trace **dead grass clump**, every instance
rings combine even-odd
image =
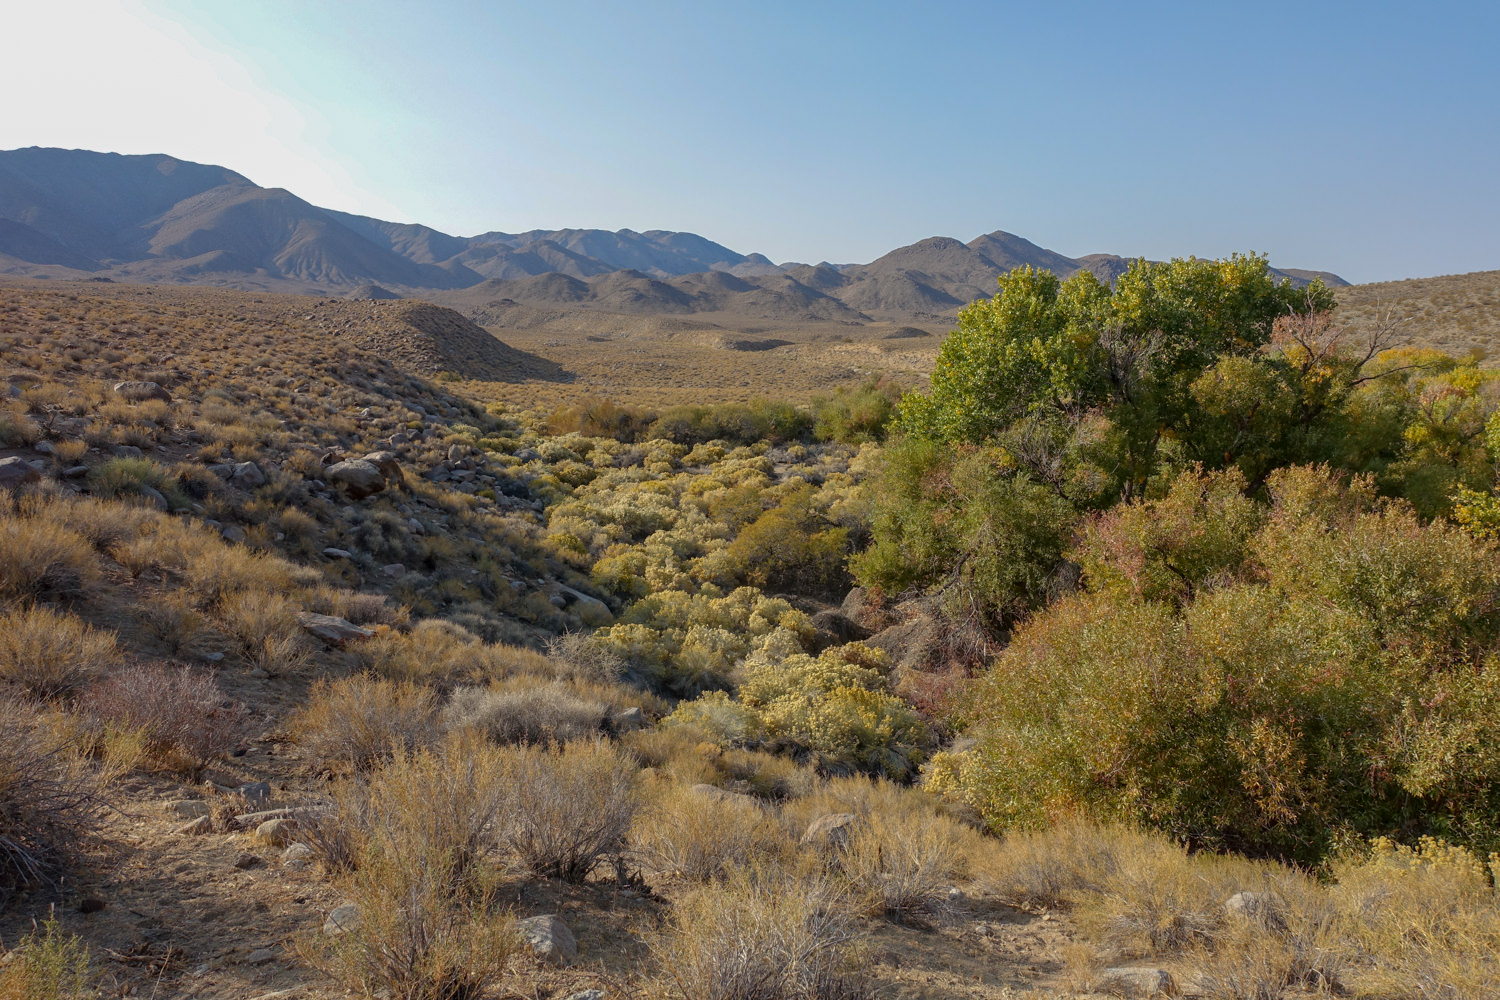
[[[438,679],[455,680],[482,680],[491,675],[492,658],[489,648],[477,637],[463,627],[441,619],[426,618],[419,621],[409,634],[389,633],[358,644],[356,651],[362,665],[372,672],[395,680],[426,681]]]
[[[797,882],[775,872],[737,871],[722,885],[704,887],[688,893],[674,903],[670,926],[653,942],[653,953],[677,996],[687,1000],[863,1000],[876,992],[854,963],[850,947],[853,934],[842,916],[843,902],[826,884]]]
[[[56,735],[41,724],[33,708],[0,699],[0,906],[12,892],[51,884],[63,858],[93,824],[102,808],[96,776]]]
[[[1279,1000],[1287,995],[1304,996],[1309,993],[1332,994],[1342,991],[1342,979],[1352,954],[1340,932],[1340,920],[1330,900],[1313,885],[1294,900],[1277,897],[1278,912],[1274,921],[1240,917],[1224,920],[1207,945],[1198,948],[1189,959],[1199,994],[1209,1000]]]
[[[50,698],[68,694],[78,689],[113,663],[119,655],[115,636],[109,632],[93,628],[71,613],[59,611],[44,605],[14,608],[0,616],[0,680],[8,681],[35,697]]]
[[[16,599],[84,594],[98,579],[100,574],[97,557],[86,539],[78,533],[51,519],[24,516],[12,509],[0,511],[0,596]]]
[[[246,661],[272,674],[290,673],[304,663],[312,653],[312,644],[297,622],[293,605],[282,594],[258,589],[247,589],[226,594],[220,602],[220,616],[226,630],[239,641]]]
[[[1072,819],[1041,831],[1017,830],[1006,833],[995,848],[986,853],[981,869],[976,873],[983,887],[1008,903],[1025,908],[1053,908],[1070,906],[1084,895],[1100,893],[1113,882],[1126,856],[1176,850],[1159,837],[1116,825],[1103,825]]]
[[[105,725],[119,731],[138,731],[145,735],[147,753],[155,765],[197,777],[208,764],[227,755],[244,732],[247,715],[244,707],[228,699],[218,685],[212,672],[161,663],[149,663],[129,666],[91,688],[85,701],[87,711]]]
[[[560,676],[606,684],[617,683],[625,671],[626,663],[616,652],[600,643],[594,642],[588,633],[574,632],[559,636],[548,644],[548,654],[556,662]]]
[[[871,811],[857,822],[845,850],[837,858],[837,867],[850,882],[852,892],[868,912],[903,921],[922,915],[939,916],[949,908],[949,890],[966,875],[979,835],[949,819],[922,809],[909,808],[890,811]]]
[[[703,882],[722,878],[731,870],[778,858],[791,852],[791,842],[763,806],[745,796],[715,796],[669,781],[661,781],[629,831],[630,852],[644,870],[661,877]]]
[[[582,882],[609,856],[619,854],[639,804],[635,783],[635,765],[628,755],[603,740],[546,746],[522,746],[511,749],[505,759],[510,794],[499,840],[530,874]]]
[[[394,753],[409,752],[433,743],[438,731],[435,700],[430,690],[405,682],[395,682],[357,674],[331,683],[321,679],[312,689],[306,705],[291,720],[288,726],[312,764],[319,769],[362,771],[390,758]]]
[[[555,682],[503,688],[465,687],[454,693],[444,713],[446,725],[452,730],[474,730],[494,742],[504,744],[561,742],[584,738],[600,732],[607,716],[607,704],[578,697],[561,684]]]

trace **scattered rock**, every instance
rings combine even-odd
[[[372,463],[362,460],[345,460],[327,467],[324,471],[326,478],[343,489],[351,499],[358,500],[371,496],[384,490],[387,484],[379,469]]]
[[[370,463],[379,471],[387,484],[394,484],[404,487],[405,481],[404,474],[395,455],[389,451],[376,451],[364,456],[363,461]]]
[[[1243,919],[1255,921],[1269,928],[1281,930],[1285,929],[1285,922],[1281,914],[1280,900],[1271,892],[1241,891],[1230,897],[1224,905],[1225,914]]]
[[[296,616],[299,624],[309,633],[332,644],[341,646],[349,641],[370,637],[375,633],[338,617],[307,612],[298,612]]]
[[[138,459],[143,457],[143,452],[138,446],[120,444],[110,447],[110,453],[116,457]]]
[[[267,948],[261,948],[253,951],[246,958],[246,963],[252,965],[260,965],[275,960],[277,956],[277,951]]]
[[[234,465],[228,478],[230,484],[241,489],[250,490],[265,484],[266,478],[263,472],[255,462],[243,462]]]
[[[166,807],[167,811],[178,818],[186,820],[210,815],[211,808],[207,802],[195,799],[186,799],[167,802]]]
[[[857,819],[852,813],[835,813],[819,816],[808,825],[801,839],[801,845],[836,850],[847,850]]]
[[[261,824],[256,829],[252,839],[257,843],[275,847],[283,847],[289,844],[292,840],[298,827],[298,821],[293,818],[280,818],[269,820]]]
[[[352,557],[352,553],[350,551],[335,547],[325,547],[322,551],[323,556],[333,559],[348,559]]]
[[[19,457],[12,457],[0,459],[0,489],[14,489],[24,485],[38,482],[41,478],[40,473],[27,462]]]
[[[333,909],[329,914],[322,928],[324,934],[332,936],[337,935],[353,930],[358,927],[360,919],[360,913],[358,905],[353,903],[345,903]]]
[[[90,914],[100,912],[106,908],[107,903],[103,898],[89,896],[80,899],[77,905],[78,912],[84,914]]]
[[[1149,967],[1116,967],[1105,969],[1095,983],[1095,990],[1120,996],[1145,998],[1161,996],[1173,996],[1177,994],[1177,987],[1174,979],[1168,970]]]
[[[407,524],[408,528],[412,534],[420,536],[425,534],[425,528],[423,524],[415,518],[409,518]]]
[[[590,989],[571,994],[563,1000],[604,1000],[605,995],[604,991],[597,989]]]
[[[170,507],[168,500],[161,492],[149,485],[142,484],[139,489],[141,495],[147,499],[156,510],[163,511],[167,511]]]
[[[201,816],[177,828],[173,833],[183,836],[195,836],[207,834],[212,832],[212,820],[210,816]]]
[[[239,870],[247,870],[261,864],[261,859],[255,854],[248,852],[241,852],[233,862],[233,867]]]
[[[234,543],[241,544],[245,542],[247,535],[244,529],[236,524],[223,527],[220,534],[227,541]]]
[[[381,568],[381,572],[384,576],[392,578],[400,578],[405,572],[405,566],[400,563],[385,564]]]
[[[37,442],[33,446],[33,450],[39,454],[46,455],[51,455],[55,453],[55,447],[50,441],[42,440]]]
[[[270,801],[272,794],[270,783],[262,781],[243,784],[234,791],[249,804],[256,805],[264,805]]]
[[[565,965],[577,957],[577,942],[570,929],[555,915],[542,915],[524,919],[518,922],[517,928],[536,956],[544,962],[554,965]]]
[[[468,450],[467,446],[456,443],[451,445],[447,452],[447,460],[451,462],[459,462],[466,458],[468,454]]]
[[[62,475],[64,478],[71,479],[84,478],[88,473],[90,468],[86,465],[76,465],[63,470]]]
[[[134,403],[149,400],[159,400],[169,403],[173,401],[169,392],[156,382],[142,381],[123,381],[113,385],[113,392]]]
[[[599,600],[570,587],[560,584],[553,584],[550,601],[557,607],[571,609],[585,625],[594,628],[607,626],[613,623],[614,617],[608,606]],[[563,603],[558,604],[559,597]]]
[[[297,842],[289,845],[283,852],[281,856],[282,863],[285,867],[295,870],[300,870],[305,868],[313,861],[314,850],[306,843]]]
[[[613,715],[611,721],[612,727],[616,733],[626,733],[635,731],[646,727],[649,723],[642,710],[639,706],[633,706]]]

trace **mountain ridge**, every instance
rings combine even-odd
[[[996,277],[1021,264],[1051,269],[1064,278],[1083,269],[1113,281],[1130,260],[1106,253],[1070,258],[1002,230],[966,242],[939,235],[900,247],[866,264],[777,264],[760,254],[742,254],[698,234],[660,230],[565,229],[455,236],[418,223],[398,223],[322,208],[282,188],[263,188],[233,170],[157,154],[135,155],[30,147],[0,152],[0,273],[41,278],[101,277],[134,282],[200,284],[345,296],[372,285],[387,294],[438,293],[470,303],[541,302],[632,314],[722,312],[773,320],[828,320],[853,323],[945,316],[975,298],[993,294]],[[1348,284],[1328,271],[1271,270],[1302,285],[1317,275],[1332,285]],[[572,281],[535,281],[545,275],[559,275]]]

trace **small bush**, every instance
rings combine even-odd
[[[430,691],[407,682],[394,682],[357,674],[332,683],[320,679],[311,690],[307,704],[289,721],[289,728],[313,765],[321,769],[362,771],[390,758],[393,753],[412,750],[429,745],[437,736],[436,702]]]
[[[653,954],[682,1000],[864,1000],[875,992],[855,966],[850,953],[851,932],[841,915],[841,901],[825,883],[803,884],[773,872],[738,871],[722,886],[705,887],[688,893],[674,903],[670,926],[653,942]]]
[[[8,956],[8,963],[0,967],[0,1000],[87,1000],[97,995],[93,987],[95,977],[91,971],[89,949],[79,936],[64,933],[55,918],[48,918],[38,930],[33,930]]]
[[[162,494],[172,507],[186,506],[179,486],[169,475],[167,470],[148,459],[140,458],[113,458],[92,468],[89,474],[90,487],[96,495],[111,499],[138,496],[148,487]]]
[[[619,853],[639,803],[634,784],[635,766],[629,757],[606,742],[577,742],[564,746],[522,746],[510,750],[505,761],[510,794],[500,840],[533,875],[561,878],[576,882],[584,880],[609,855]]]
[[[455,692],[445,712],[445,720],[449,729],[473,729],[496,743],[541,743],[579,739],[600,732],[606,718],[607,705],[573,695],[563,684],[553,683],[507,689],[468,687]]]
[[[0,511],[0,596],[15,599],[77,595],[85,592],[99,579],[98,559],[88,541],[78,533],[50,519],[18,516],[13,513]]]
[[[119,655],[114,634],[93,628],[74,615],[41,605],[14,609],[0,616],[0,679],[11,682],[33,696],[49,698],[71,693],[112,664]]]
[[[57,737],[40,725],[34,709],[0,699],[0,904],[5,903],[10,892],[49,884],[54,879],[63,858],[93,824],[102,808],[96,778]]]
[[[227,699],[211,672],[160,663],[133,665],[117,672],[90,690],[85,704],[92,715],[105,724],[120,730],[144,732],[149,755],[160,765],[197,777],[209,763],[226,755],[242,735],[246,720],[245,708]]]
[[[664,783],[632,826],[629,838],[631,852],[644,869],[658,875],[700,882],[721,878],[730,870],[774,857],[789,850],[789,841],[760,804],[745,796],[718,797],[674,783]]]
[[[869,911],[902,921],[923,914],[940,914],[948,907],[948,892],[955,882],[967,875],[972,844],[978,835],[949,819],[924,810],[907,808],[890,812],[870,812],[856,826],[846,850],[839,857],[839,867]]]

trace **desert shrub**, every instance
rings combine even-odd
[[[447,728],[474,730],[496,743],[542,743],[578,739],[600,732],[607,716],[607,705],[579,697],[562,684],[553,683],[495,688],[467,687],[455,691],[443,715]]]
[[[603,683],[616,683],[625,670],[625,663],[616,652],[593,640],[592,635],[584,632],[571,632],[559,636],[548,643],[548,654],[558,664],[560,676]]]
[[[408,752],[431,743],[438,734],[436,703],[432,691],[407,682],[393,682],[360,674],[335,681],[319,680],[309,694],[307,704],[292,717],[287,726],[316,768],[361,771],[390,758],[395,752]]]
[[[417,622],[410,633],[390,632],[360,643],[355,651],[362,665],[372,672],[395,680],[428,681],[436,679],[476,681],[486,679],[493,673],[494,659],[493,650],[461,625],[435,618],[425,618]]]
[[[659,876],[702,882],[722,877],[730,870],[777,857],[789,849],[789,841],[759,803],[743,795],[715,795],[673,782],[662,782],[654,790],[648,805],[637,816],[629,832],[630,855],[646,870]]]
[[[1102,893],[1115,877],[1127,856],[1155,856],[1156,852],[1173,849],[1159,834],[1148,834],[1129,827],[1106,826],[1071,818],[1040,830],[1012,830],[1005,833],[993,849],[984,853],[982,863],[976,868],[975,877],[983,889],[1010,904],[1023,907],[1063,908],[1090,894]]]
[[[247,719],[246,708],[228,699],[210,671],[161,663],[150,663],[127,666],[90,688],[84,703],[90,715],[116,730],[143,732],[148,753],[160,765],[198,776],[209,763],[226,755],[243,735]]]
[[[692,445],[718,440],[747,445],[763,441],[779,442],[799,439],[808,433],[814,423],[810,414],[790,404],[762,400],[748,404],[682,405],[665,408],[650,426],[648,433],[652,438],[663,438],[682,445]]]
[[[636,407],[618,404],[606,398],[590,397],[570,406],[559,408],[548,417],[545,428],[554,435],[578,433],[588,437],[607,437],[625,443],[633,443],[643,439],[647,429],[656,419],[656,414]]]
[[[853,444],[883,440],[896,411],[896,404],[901,394],[899,388],[883,379],[872,379],[857,387],[836,389],[833,396],[815,399],[812,405],[815,421],[813,433],[818,439]]]
[[[876,993],[856,966],[851,952],[852,931],[843,916],[843,902],[828,884],[799,882],[772,870],[737,870],[724,884],[700,888],[674,900],[670,925],[653,941],[652,951],[676,994],[684,1000],[860,1000]]]
[[[53,884],[64,858],[94,823],[103,808],[95,776],[56,734],[40,724],[33,708],[0,699],[0,904],[6,903],[11,892]]]
[[[341,883],[347,898],[359,907],[358,921],[343,933],[311,940],[301,949],[311,962],[347,985],[371,996],[380,993],[411,1000],[468,1000],[481,996],[502,972],[518,944],[509,916],[495,912],[495,874],[482,857],[492,835],[491,826],[504,800],[503,777],[494,752],[476,743],[451,743],[438,751],[398,752],[366,781],[346,783],[335,789],[335,808],[310,826],[327,865],[346,870]],[[340,829],[340,821],[358,829]]]
[[[91,957],[87,945],[78,936],[64,932],[53,916],[25,937],[6,957],[8,961],[0,967],[0,1000],[89,1000],[97,995],[94,986],[95,977],[90,967]]]
[[[227,592],[219,602],[220,618],[226,631],[238,641],[246,661],[273,674],[285,673],[298,668],[311,654],[313,644],[297,623],[294,607],[283,594],[255,589]]]
[[[634,779],[635,765],[628,755],[603,741],[581,741],[566,745],[522,746],[511,749],[504,759],[510,794],[500,831],[500,841],[531,874],[582,882],[607,857],[619,853],[639,804]]]
[[[848,530],[830,522],[813,508],[813,488],[804,484],[782,496],[779,504],[744,527],[725,552],[725,564],[738,580],[761,589],[806,594],[836,595],[848,589],[848,577],[844,565],[848,551]]]
[[[108,499],[124,498],[140,495],[146,487],[163,494],[171,507],[187,506],[180,486],[167,470],[148,459],[140,458],[112,458],[92,468],[89,473],[90,488],[97,495]]]
[[[977,834],[948,818],[920,808],[908,808],[867,812],[855,826],[846,849],[838,857],[838,870],[850,881],[852,893],[870,912],[905,921],[921,914],[940,914],[948,908],[948,891],[967,874]]]
[[[43,604],[14,608],[0,615],[0,678],[37,697],[50,698],[72,693],[112,665],[119,655],[114,633],[93,628],[71,613],[55,610]]]
[[[0,508],[0,595],[14,599],[77,595],[83,593],[97,581],[100,575],[97,557],[85,537],[51,518],[28,516]]]

